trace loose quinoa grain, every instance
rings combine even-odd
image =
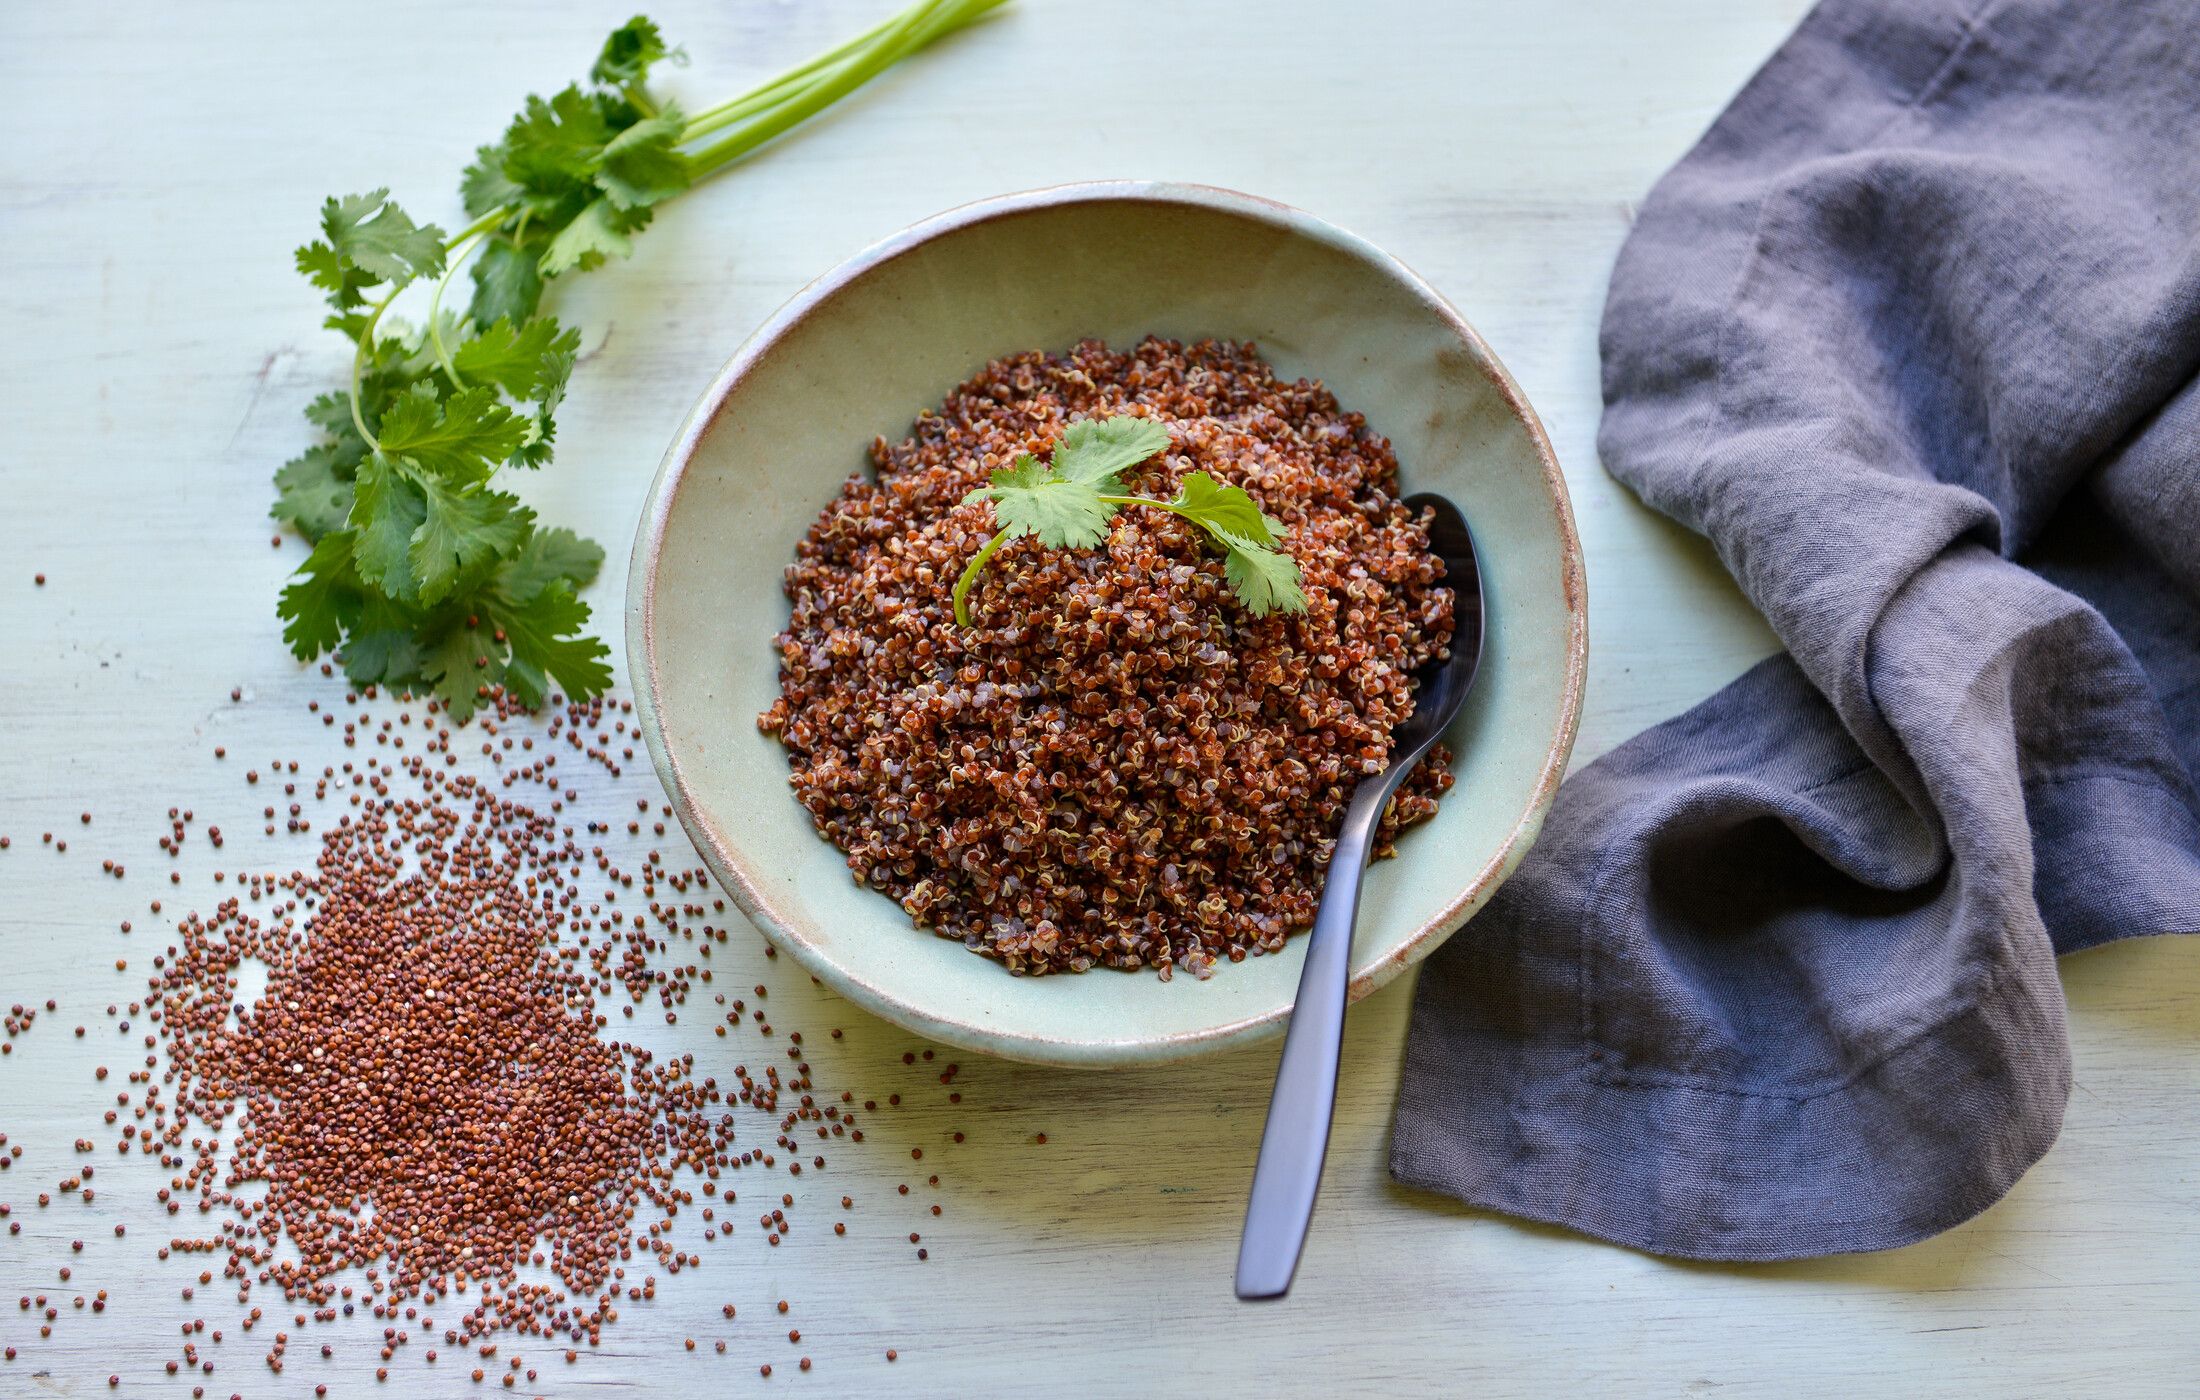
[[[130,1057],[115,1064],[106,1045],[80,1058],[104,1132],[49,1143],[72,1156],[55,1186],[0,1205],[11,1246],[23,1233],[16,1204],[111,1224],[115,1243],[182,1266],[181,1303],[199,1310],[237,1305],[232,1341],[269,1338],[255,1364],[280,1377],[309,1326],[348,1329],[317,1358],[384,1381],[404,1362],[514,1388],[538,1375],[518,1354],[476,1367],[522,1337],[542,1338],[575,1363],[630,1304],[737,1248],[735,1180],[762,1170],[764,1244],[779,1245],[827,1195],[802,1193],[827,1168],[826,1139],[859,1148],[877,1101],[815,1083],[803,1032],[782,1028],[788,1064],[700,1066],[692,1053],[613,1038],[613,1018],[654,1002],[669,1027],[698,1010],[723,1043],[773,1027],[728,988],[766,971],[771,960],[715,922],[729,907],[702,867],[612,835],[622,804],[668,816],[645,769],[619,784],[633,704],[605,698],[529,714],[488,688],[472,725],[454,732],[433,703],[376,711],[371,687],[345,697],[344,758],[268,761],[226,779],[260,806],[265,788],[283,783],[288,828],[231,826],[229,856],[211,824],[206,847],[185,840],[198,814],[168,805],[159,848],[183,870],[221,859],[214,902],[178,918],[139,999],[70,1007],[75,1042],[118,1034]],[[93,1271],[115,1257],[57,1220],[36,1267],[72,1292],[22,1296],[23,1328],[0,1362],[47,1366],[40,1352],[109,1307]],[[141,1231],[99,1217],[92,1152],[148,1161],[170,1229]],[[144,1363],[193,1381],[216,1374],[225,1330],[180,1315],[179,1352]],[[0,1059],[62,1009],[56,997],[0,1007]],[[837,1236],[904,1234],[910,1222],[880,1211]],[[22,1176],[24,1148],[0,1131],[0,1181]],[[122,861],[102,860],[100,881],[122,877]]]
[[[457,1328],[463,1338],[502,1329],[593,1338],[614,1314],[612,1280],[638,1240],[674,1273],[687,1261],[635,1223],[644,1211],[666,1219],[679,1203],[674,1172],[715,1173],[731,1164],[731,1125],[715,1082],[697,1077],[687,1056],[662,1059],[598,1036],[592,997],[605,984],[558,948],[581,851],[542,815],[493,795],[486,784],[420,767],[424,796],[391,799],[351,814],[325,835],[317,875],[283,880],[313,911],[306,926],[258,917],[237,899],[179,923],[180,943],[149,990],[169,1053],[175,1113],[157,1098],[145,1105],[161,1145],[180,1154],[188,1123],[222,1124],[238,1110],[230,1181],[265,1180],[263,1201],[241,1202],[215,1174],[215,1143],[199,1139],[195,1179],[209,1204],[264,1226],[174,1240],[177,1249],[227,1254],[232,1276],[256,1275],[291,1300],[325,1308],[336,1298],[335,1276],[349,1268],[386,1269],[378,1311],[410,1298],[430,1306],[473,1283],[478,1302]],[[257,1008],[231,1021],[239,967],[249,959],[267,967],[267,990]],[[546,1262],[557,1287],[522,1279],[521,1268]]]
[[[787,748],[795,793],[859,880],[894,896],[917,923],[1025,974],[1148,966],[1209,976],[1216,961],[1275,951],[1313,916],[1340,817],[1357,782],[1387,764],[1391,730],[1412,711],[1414,671],[1448,653],[1454,605],[1420,518],[1393,496],[1398,465],[1388,442],[1317,383],[1281,381],[1249,344],[1147,340],[1125,353],[1088,340],[1064,356],[1030,352],[998,360],[917,420],[902,443],[874,442],[875,478],[852,477],[810,530],[785,578],[793,616],[778,640],[782,695],[758,721]],[[1023,451],[1044,455],[1071,421],[1124,414],[1156,418],[1170,428],[1170,447],[1126,475],[1129,491],[1166,497],[1193,470],[1245,488],[1283,527],[1310,601],[1306,613],[1253,618],[1237,600],[1198,527],[1160,511],[1122,511],[1102,549],[1050,550],[1027,538],[1006,544],[971,596],[972,627],[954,624],[949,589],[994,527],[989,507],[963,498]],[[1453,780],[1441,745],[1402,786],[1378,832],[1377,855],[1389,855],[1398,829],[1428,817]]]

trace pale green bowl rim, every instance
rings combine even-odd
[[[1355,970],[1348,994],[1356,1001],[1394,979],[1463,924],[1516,867],[1532,844],[1565,770],[1577,730],[1587,671],[1587,578],[1563,473],[1539,419],[1502,363],[1461,315],[1417,274],[1369,242],[1293,206],[1218,187],[1166,181],[1112,180],[1067,184],[976,200],[910,226],[861,251],[800,290],[743,342],[689,414],[661,461],[639,523],[630,563],[626,607],[627,656],[639,726],[676,816],[722,887],[761,932],[827,986],[874,1014],[931,1038],[973,1050],[1039,1063],[1097,1068],[1178,1060],[1278,1034],[1287,1022],[1290,1006],[1192,1031],[1108,1040],[1066,1040],[993,1028],[919,1007],[852,974],[793,932],[733,856],[733,844],[699,807],[667,742],[659,710],[654,626],[656,561],[680,482],[709,424],[751,367],[812,310],[874,269],[943,234],[1041,208],[1109,201],[1160,203],[1219,211],[1272,225],[1358,256],[1403,286],[1456,334],[1527,432],[1540,461],[1561,545],[1568,632],[1563,700],[1530,801],[1484,868],[1435,916]]]

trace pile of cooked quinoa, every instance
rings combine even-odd
[[[792,620],[778,639],[782,695],[758,721],[788,749],[794,791],[859,880],[894,896],[918,923],[1027,975],[1108,965],[1209,975],[1216,961],[1275,951],[1313,916],[1341,815],[1357,782],[1387,765],[1391,732],[1413,709],[1413,672],[1448,653],[1454,605],[1420,518],[1395,498],[1397,463],[1389,444],[1316,382],[1282,382],[1249,344],[1147,340],[1125,353],[1088,340],[1064,356],[1032,352],[999,359],[917,419],[906,441],[873,443],[876,478],[852,477],[807,534],[785,576]],[[1245,489],[1283,526],[1282,543],[1301,569],[1309,610],[1255,619],[1237,599],[1198,526],[1157,510],[1122,510],[1102,549],[1048,549],[1029,536],[1005,544],[970,596],[971,628],[956,625],[949,591],[994,527],[990,505],[963,498],[1022,452],[1045,456],[1070,422],[1130,413],[1167,424],[1170,447],[1125,475],[1129,491],[1165,497],[1193,470]],[[1429,817],[1453,780],[1439,745],[1400,789],[1378,832],[1377,855],[1389,855],[1397,829]]]

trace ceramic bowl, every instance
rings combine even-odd
[[[780,580],[797,542],[879,433],[898,441],[916,416],[994,357],[1039,346],[1059,351],[1088,336],[1126,347],[1145,335],[1251,340],[1283,376],[1319,378],[1396,446],[1403,491],[1440,490],[1462,507],[1477,537],[1489,603],[1486,657],[1467,707],[1449,734],[1458,782],[1433,819],[1401,837],[1398,858],[1371,867],[1360,911],[1350,993],[1364,997],[1433,949],[1489,898],[1532,842],[1564,768],[1576,728],[1586,662],[1585,576],[1564,481],[1539,421],[1502,365],[1465,320],[1419,277],[1365,241],[1292,208],[1219,188],[1123,181],[1013,194],[948,211],[865,250],[800,292],[737,350],[667,451],[644,512],[630,565],[627,642],[642,729],[678,817],[724,888],[767,936],[837,993],[910,1030],[968,1049],[1063,1065],[1108,1066],[1181,1058],[1279,1032],[1292,1005],[1304,947],[1218,966],[1209,980],[1107,970],[1029,978],[914,926],[892,899],[856,883],[790,791],[785,753],[754,724],[778,691],[774,637],[790,616]]]

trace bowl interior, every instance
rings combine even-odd
[[[1422,283],[1364,243],[1298,212],[1225,192],[1141,185],[1044,192],[954,212],[872,250],[796,298],[743,348],[673,445],[643,520],[629,593],[631,658],[651,748],[689,832],[745,911],[829,985],[876,1012],[946,1041],[1026,1059],[1102,1065],[1177,1057],[1279,1028],[1293,998],[1303,947],[1220,967],[1208,981],[1097,969],[1079,976],[1017,978],[952,941],[918,931],[888,897],[858,885],[788,790],[784,752],[753,723],[778,691],[773,637],[789,617],[780,577],[797,541],[850,473],[865,470],[872,436],[904,437],[913,418],[997,355],[1097,336],[1119,347],[1144,336],[1249,338],[1283,375],[1319,378],[1397,447],[1404,491],[1439,490],[1460,504],[1476,534],[1490,607],[1485,659],[1474,693],[1450,734],[1458,781],[1432,821],[1401,838],[1399,859],[1378,862],[1367,877],[1354,952],[1355,995],[1364,994],[1423,954],[1484,901],[1531,841],[1572,740],[1584,654],[1582,572],[1565,496],[1540,428],[1486,348]]]

